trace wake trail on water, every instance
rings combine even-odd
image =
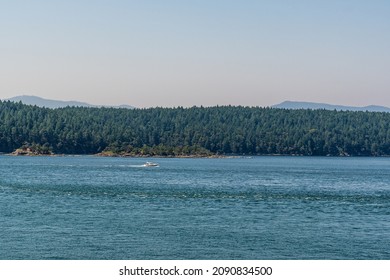
[[[148,167],[142,164],[140,165],[105,165],[102,167],[117,168],[115,167],[126,168],[143,168]]]

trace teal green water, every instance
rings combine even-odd
[[[251,158],[202,159],[152,159],[161,166],[153,169],[141,167],[145,159],[86,157],[20,157],[0,156],[0,259],[390,259],[390,158],[255,157]]]

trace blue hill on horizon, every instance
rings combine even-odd
[[[335,105],[324,103],[307,102],[293,101],[284,101],[284,102],[271,106],[272,108],[289,109],[314,109],[312,110],[319,109],[333,110],[342,111],[359,111],[380,112],[390,112],[390,108],[384,106],[372,105],[362,107]]]
[[[93,105],[88,103],[76,101],[64,101],[47,99],[36,96],[30,95],[19,95],[21,96],[16,96],[11,98],[5,99],[14,102],[22,102],[23,104],[30,105],[35,105],[39,107],[44,107],[53,109],[57,108],[61,108],[69,106],[70,107],[94,107],[98,108],[100,107],[121,108],[134,109],[135,107],[128,105],[111,106],[99,105]]]

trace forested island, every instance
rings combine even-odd
[[[30,154],[99,154],[109,156],[207,156],[230,155],[299,155],[322,156],[390,156],[390,113],[339,111],[302,109],[298,110],[253,107],[231,106],[176,108],[127,109],[72,107],[53,109],[44,108],[6,101],[0,101],[0,152],[9,153],[17,151],[21,154],[28,150]]]

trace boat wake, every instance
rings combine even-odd
[[[146,168],[155,167],[159,167],[158,165],[154,166],[150,166],[146,164],[142,164],[140,165],[128,165],[128,167],[135,168]]]
[[[142,168],[145,166],[141,165],[127,165],[127,167],[134,168]]]

